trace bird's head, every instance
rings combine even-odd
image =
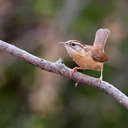
[[[83,51],[85,47],[82,43],[83,42],[81,42],[77,40],[71,40],[64,42],[60,42],[61,45],[64,46],[69,54],[75,54],[75,53]]]

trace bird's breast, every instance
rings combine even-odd
[[[81,67],[85,69],[97,70],[101,70],[101,69],[103,65],[103,63],[99,62],[97,62],[94,60],[93,59],[90,55],[91,54],[87,54],[83,56],[82,56],[78,54],[72,54],[72,57],[75,62]]]

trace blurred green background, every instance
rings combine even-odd
[[[0,0],[0,39],[15,45],[33,54],[51,61],[55,61],[59,58],[63,59],[65,64],[71,68],[77,66],[67,54],[64,48],[58,45],[58,42],[74,39],[82,41],[88,44],[92,44],[94,39],[95,33],[98,28],[105,27],[109,28],[111,31],[111,35],[107,43],[105,50],[109,58],[109,62],[106,63],[104,67],[104,80],[113,84],[127,95],[128,93],[128,28],[127,30],[128,22],[128,17],[127,13],[128,9],[128,0],[51,0]],[[0,51],[0,64],[1,68],[0,73],[0,128],[93,128],[128,128],[128,111],[111,97],[96,89],[86,86],[80,86],[76,88],[74,86],[74,82],[61,76],[46,72],[22,61],[15,57]],[[95,77],[99,77],[100,73],[95,71],[83,70],[81,72]]]

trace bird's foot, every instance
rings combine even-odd
[[[73,68],[71,71],[70,77],[71,79],[73,75],[76,71],[77,73],[77,67]]]
[[[98,81],[102,81],[103,79],[103,77],[101,75],[98,79],[100,80]]]
[[[71,70],[74,72],[77,72],[77,69],[80,69],[80,67],[75,67]]]
[[[101,83],[103,78],[101,77],[103,76],[100,76],[97,81],[100,85]]]

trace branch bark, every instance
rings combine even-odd
[[[46,60],[33,55],[15,46],[5,42],[1,40],[0,41],[0,50],[4,51],[5,52],[15,56],[37,67],[41,68],[41,69],[46,71],[55,73],[60,75],[71,79],[77,82],[77,83],[87,85],[92,87],[97,88],[109,95],[113,97],[117,102],[121,104],[126,108],[128,109],[128,97],[118,89],[116,88],[112,85],[107,82],[104,81],[100,82],[99,81],[97,78],[94,78],[90,76],[77,72],[73,73],[71,76],[72,70],[63,64],[61,59],[60,59],[54,63],[51,62]]]

